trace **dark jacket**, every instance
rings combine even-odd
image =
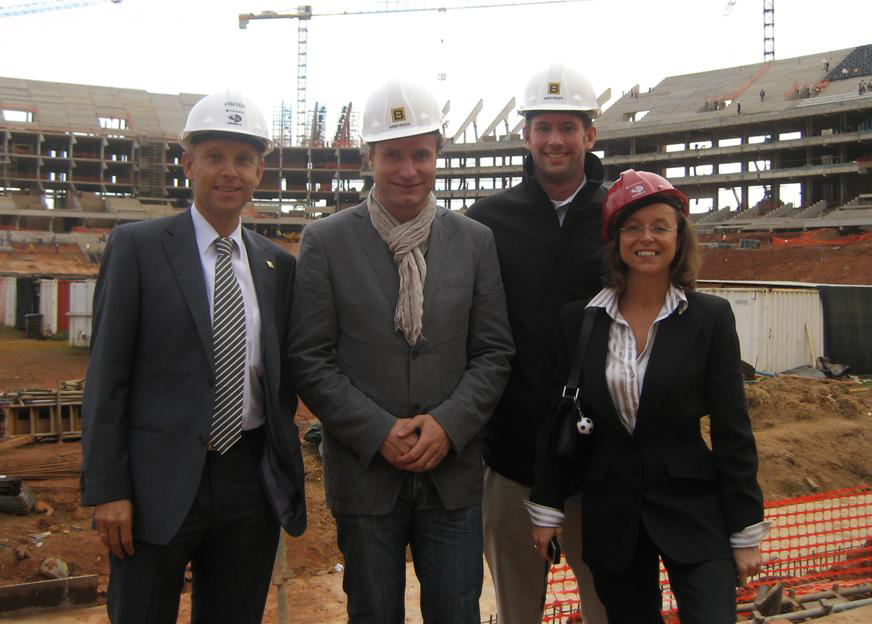
[[[660,551],[679,562],[688,563],[733,556],[728,536],[763,520],[762,494],[756,479],[757,465],[756,447],[746,409],[740,369],[739,345],[732,311],[727,300],[709,295],[687,292],[688,305],[684,313],[669,315],[659,326],[641,390],[636,427],[632,434],[622,425],[606,384],[605,367],[611,319],[604,309],[598,309],[582,373],[582,400],[585,413],[595,421],[591,456],[562,463],[549,456],[538,457],[537,478],[530,499],[552,507],[562,507],[563,499],[576,489],[574,481],[580,477],[584,496],[582,525],[584,558],[591,566],[617,575],[628,568],[635,552],[639,528],[643,524]],[[560,314],[566,360],[575,349],[586,303],[578,302],[568,305]],[[709,450],[700,432],[700,418],[709,415],[713,450]]]
[[[205,281],[189,210],[170,217],[122,225],[112,230],[95,289],[93,330],[83,404],[83,459],[80,496],[84,505],[95,505],[121,499],[133,499],[133,536],[138,540],[163,545],[177,532],[193,502],[205,464],[215,395],[211,323]],[[242,232],[260,310],[266,440],[260,466],[263,486],[270,504],[282,526],[293,535],[301,535],[306,523],[303,470],[297,429],[293,421],[297,403],[286,355],[295,263],[293,257],[263,237],[243,228]]]
[[[484,459],[488,466],[510,479],[532,485],[536,441],[539,428],[547,413],[555,368],[554,347],[559,309],[570,301],[590,298],[601,289],[601,209],[604,196],[602,164],[597,156],[588,152],[585,157],[586,184],[570,204],[562,228],[552,203],[533,175],[532,156],[525,157],[523,180],[516,186],[478,201],[467,211],[467,216],[488,225],[494,233],[516,351],[509,382],[495,411],[484,431]]]

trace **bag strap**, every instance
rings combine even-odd
[[[577,399],[579,395],[579,389],[583,365],[590,336],[592,332],[594,318],[597,312],[597,307],[585,307],[584,317],[569,375],[561,396]]]

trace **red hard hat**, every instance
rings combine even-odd
[[[603,240],[607,240],[609,231],[613,223],[626,208],[636,204],[642,200],[657,195],[673,198],[679,201],[683,213],[686,217],[689,212],[689,203],[687,197],[680,191],[676,189],[664,178],[654,173],[642,171],[638,172],[632,169],[628,169],[621,173],[619,178],[610,188],[603,203],[602,214],[602,227],[601,236]]]

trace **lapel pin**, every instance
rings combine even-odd
[[[266,264],[270,269],[274,269],[275,268],[273,262],[270,260],[266,260]]]

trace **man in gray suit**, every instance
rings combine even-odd
[[[412,83],[390,82],[371,96],[364,113],[364,130],[375,183],[364,203],[307,226],[303,237],[293,305],[291,350],[299,395],[324,425],[324,455],[327,501],[337,521],[338,543],[344,557],[349,622],[387,624],[404,622],[405,551],[410,544],[417,575],[421,583],[421,610],[425,622],[477,624],[483,571],[481,523],[482,468],[480,432],[495,405],[507,379],[513,348],[493,238],[488,228],[437,206],[433,192],[437,155],[442,142],[440,111],[434,95]]]
[[[95,506],[95,526],[109,552],[110,572],[107,605],[112,623],[175,624],[186,565],[190,561],[193,569],[192,622],[199,623],[255,624],[261,621],[281,524],[292,536],[301,534],[306,522],[302,463],[293,418],[297,402],[286,357],[295,258],[264,238],[241,227],[240,213],[262,177],[265,155],[271,147],[265,116],[246,98],[230,91],[205,97],[192,108],[182,135],[184,172],[194,186],[194,205],[174,216],[118,226],[109,238],[96,287],[91,349],[84,400],[82,504]]]

